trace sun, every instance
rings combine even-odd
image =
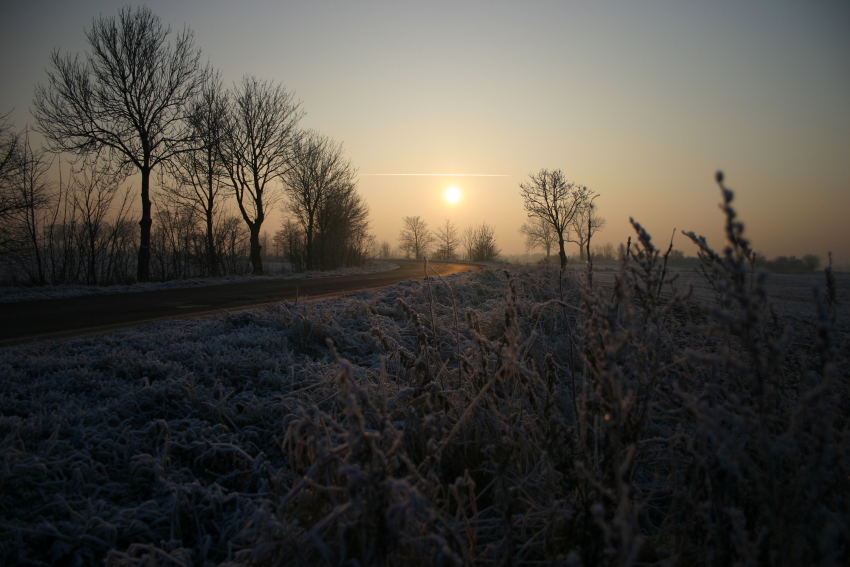
[[[457,187],[452,186],[448,188],[445,192],[444,197],[447,202],[451,204],[455,204],[460,200],[462,195],[460,191]]]

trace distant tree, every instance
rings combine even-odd
[[[611,261],[616,260],[616,250],[612,243],[607,243],[602,245],[598,245],[594,247],[594,257],[599,260],[607,261]]]
[[[291,219],[287,219],[283,224],[281,229],[275,233],[275,241],[282,251],[282,255],[287,258],[293,271],[298,272],[305,270],[304,251],[305,251],[303,230],[299,223],[295,222]]]
[[[810,271],[815,271],[819,269],[821,261],[818,255],[807,254],[803,256],[802,260],[809,272]]]
[[[234,195],[241,215],[249,230],[250,258],[253,275],[263,275],[260,235],[267,209],[275,204],[281,196],[279,182],[281,177],[290,169],[294,146],[298,138],[297,124],[303,114],[292,94],[282,86],[259,80],[252,76],[245,76],[234,88],[229,98],[227,125],[219,146],[221,160],[226,172],[228,183]]]
[[[387,259],[391,258],[391,254],[392,252],[390,243],[386,241],[382,241],[380,245],[379,250],[379,257],[382,259]]]
[[[188,106],[203,82],[203,73],[200,67],[200,51],[194,47],[192,32],[187,28],[177,35],[173,45],[167,42],[170,31],[148,7],[122,8],[117,18],[97,17],[86,35],[90,48],[84,60],[70,54],[63,57],[55,50],[51,57],[52,70],[48,71],[48,83],[35,88],[34,113],[39,128],[55,151],[68,151],[83,155],[109,148],[120,163],[137,169],[141,175],[141,213],[137,277],[141,282],[149,279],[151,218],[150,173],[158,166],[185,149],[190,136],[186,121]]]
[[[446,260],[450,260],[455,258],[460,242],[457,230],[451,221],[447,219],[444,224],[437,229],[435,236],[436,250],[434,254],[435,259]]]
[[[79,223],[78,246],[85,275],[85,280],[88,285],[96,285],[102,282],[110,235],[107,223],[114,201],[125,178],[120,169],[116,170],[111,160],[99,160],[96,155],[84,158],[78,168],[72,170],[71,187],[73,204],[77,212],[76,217]],[[126,193],[116,215],[117,219],[126,219],[128,210]]]
[[[432,245],[434,239],[425,222],[419,216],[403,217],[403,227],[399,235],[399,241],[401,249],[407,258],[421,259],[426,256]]]
[[[526,253],[536,249],[541,249],[545,250],[546,258],[550,257],[552,248],[557,240],[557,236],[551,224],[546,219],[538,217],[534,217],[520,227],[519,232],[525,236]]]
[[[219,254],[219,261],[224,274],[244,274],[251,268],[250,257],[250,235],[247,227],[241,217],[227,213],[217,217],[215,230],[216,240],[216,249]]]
[[[496,245],[494,228],[484,223],[480,226],[467,228],[464,232],[462,239],[463,244],[466,250],[466,254],[467,260],[475,262],[492,261],[498,258],[500,251]]]
[[[759,268],[774,272],[785,273],[804,273],[816,270],[820,265],[820,258],[815,255],[808,254],[801,258],[794,256],[778,256],[771,260],[766,260],[764,255],[760,254],[755,264]]]
[[[606,219],[597,214],[597,207],[593,201],[596,196],[592,196],[584,206],[579,207],[568,228],[566,240],[579,245],[579,256],[580,260],[585,260],[587,244],[591,237],[604,227],[606,223]]]
[[[686,258],[684,251],[676,249],[671,249],[667,255],[667,261],[671,264],[684,262]]]
[[[548,223],[555,232],[559,248],[560,265],[563,270],[567,264],[567,255],[564,248],[564,244],[570,226],[579,210],[587,204],[593,196],[592,192],[585,187],[571,182],[567,182],[560,170],[552,170],[543,169],[536,175],[530,175],[530,182],[520,184],[526,212],[531,219],[538,218]]]
[[[198,258],[202,256],[202,234],[199,229],[199,213],[189,205],[176,202],[165,201],[157,204],[154,215],[157,222],[152,232],[152,250],[151,273],[152,279],[164,281],[174,279],[190,277],[193,273],[193,266]]]

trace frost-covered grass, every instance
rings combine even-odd
[[[697,301],[664,268],[664,258],[640,227],[612,283],[591,285],[584,274],[563,275],[547,267],[497,268],[399,284],[385,290],[312,303],[287,303],[230,316],[169,322],[99,338],[2,349],[0,357],[0,564],[139,565],[802,565],[846,565],[850,555],[849,336],[834,333],[834,307],[823,301],[811,304],[816,315],[792,330],[772,310],[763,279],[747,272],[745,243],[733,222],[726,252],[703,248],[703,275],[714,294]]]
[[[256,281],[301,279],[376,273],[398,269],[398,264],[380,261],[363,267],[342,268],[330,271],[313,271],[257,276],[246,275],[238,276],[226,276],[215,278],[202,278],[161,282],[150,282],[127,285],[103,286],[68,285],[54,285],[34,287],[0,287],[0,303],[81,296],[139,292],[168,289],[209,286],[234,283],[242,283]]]

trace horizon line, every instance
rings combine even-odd
[[[465,173],[363,173],[362,176],[430,176],[453,177],[506,177],[509,175],[503,174],[487,174]]]

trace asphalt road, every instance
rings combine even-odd
[[[140,325],[147,322],[163,319],[216,314],[224,310],[239,310],[287,300],[306,300],[335,297],[354,291],[381,288],[414,278],[424,278],[423,262],[418,261],[395,261],[401,267],[391,271],[369,274],[223,284],[201,287],[29,301],[0,304],[0,347],[45,339],[63,339],[94,335]],[[478,268],[478,266],[450,263],[430,262],[429,266],[446,275]]]

